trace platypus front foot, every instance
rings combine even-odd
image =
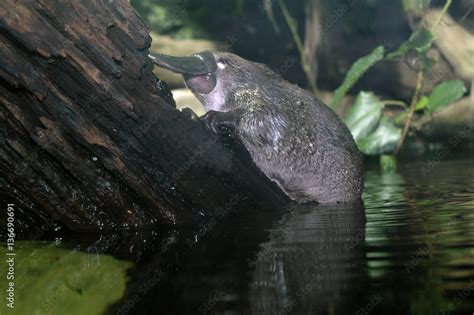
[[[199,116],[190,108],[186,107],[182,109],[181,110],[181,111],[187,118],[195,120],[199,119]]]
[[[200,120],[203,121],[207,128],[211,130],[217,134],[229,134],[233,132],[236,128],[238,123],[236,117],[235,113],[229,112],[219,112],[211,110],[204,115],[200,117]]]

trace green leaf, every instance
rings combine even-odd
[[[426,71],[430,70],[436,62],[436,61],[430,58],[426,55],[421,55],[420,57],[423,65],[423,69]]]
[[[126,282],[126,270],[130,267],[131,263],[115,259],[111,256],[86,253],[62,248],[51,242],[29,241],[16,241],[15,246],[15,308],[6,310],[5,314],[68,314],[72,315],[93,314],[103,314],[108,306],[119,300],[125,292]],[[8,281],[4,280],[0,286],[1,290],[5,293]],[[0,247],[0,255],[6,258],[6,247]],[[6,267],[0,273],[2,279],[6,279]],[[6,303],[5,299],[0,308],[0,313],[4,314],[2,310]]]
[[[347,93],[355,84],[366,71],[383,58],[385,50],[383,46],[378,46],[369,54],[357,60],[351,67],[346,76],[344,81],[339,88],[335,91],[334,96],[331,103],[331,107],[335,108],[339,105],[343,98]]]
[[[364,138],[357,141],[358,149],[365,154],[370,155],[374,155],[386,153],[392,153],[395,149],[401,137],[402,133],[402,129],[394,125],[393,121],[386,117],[383,117],[380,121],[379,125],[375,131],[368,136]]]
[[[389,59],[394,59],[402,57],[406,55],[407,53],[412,51],[417,53],[420,56],[425,56],[435,40],[435,36],[429,29],[421,28],[410,36],[409,40],[402,43],[400,47],[395,51],[388,54],[387,57]],[[424,60],[424,63],[430,63],[426,60]]]
[[[422,96],[416,105],[416,110],[420,110],[424,109],[428,106],[429,100],[430,99],[426,96]]]
[[[357,97],[354,104],[345,120],[345,122],[350,130],[356,142],[360,139],[369,135],[377,126],[382,116],[383,104],[373,93],[361,91]]]
[[[450,80],[442,83],[433,88],[429,97],[429,102],[427,108],[430,113],[438,112],[450,104],[460,99],[466,92],[466,88],[461,80]]]
[[[380,165],[382,172],[387,173],[392,173],[396,171],[397,167],[397,161],[395,156],[393,155],[388,155],[382,154],[380,157]]]

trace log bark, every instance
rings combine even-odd
[[[92,231],[131,227],[142,228],[157,224],[180,225],[204,217],[219,216],[242,207],[281,205],[289,201],[277,187],[259,172],[242,146],[230,140],[222,139],[207,131],[199,121],[191,120],[175,108],[167,87],[152,74],[153,66],[147,55],[151,42],[148,28],[126,0],[95,1],[77,0],[5,0],[0,3],[0,199],[4,208],[7,203],[15,204],[16,227],[30,231],[60,226],[79,231]]]

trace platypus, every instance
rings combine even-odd
[[[201,102],[207,113],[199,118],[215,133],[231,133],[237,136],[249,152],[254,162],[267,177],[273,181],[293,200],[299,202],[337,203],[359,201],[363,188],[362,157],[349,130],[333,110],[317,99],[309,92],[287,81],[264,64],[250,61],[228,52],[212,52],[206,51],[187,57],[177,57],[165,55],[150,56],[155,64],[183,75],[186,85]]]

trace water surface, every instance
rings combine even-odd
[[[398,173],[382,174],[375,166],[366,171],[366,187],[361,205],[341,206],[293,205],[285,209],[250,211],[203,224],[196,230],[176,230],[74,238],[63,236],[58,246],[65,251],[73,249],[90,256],[90,260],[81,258],[75,282],[57,271],[57,281],[68,282],[64,293],[58,294],[56,303],[65,303],[72,298],[77,302],[94,292],[97,283],[91,283],[91,279],[108,279],[110,290],[97,289],[97,294],[104,296],[103,303],[88,313],[126,314],[383,314],[474,314],[474,161],[458,159],[438,162],[426,161],[400,164]],[[16,282],[36,281],[38,273],[31,276],[31,266],[25,266]],[[117,279],[126,278],[126,289],[117,290],[107,273],[115,273]],[[28,255],[33,259],[52,246],[50,242],[46,242]],[[61,264],[47,264],[41,259],[41,269],[65,269]],[[36,300],[43,290],[36,289],[23,303]],[[112,298],[105,292],[122,292],[120,297]],[[108,264],[128,267],[102,268]],[[88,274],[87,280],[81,280],[81,274]],[[96,257],[109,257],[100,261]]]

